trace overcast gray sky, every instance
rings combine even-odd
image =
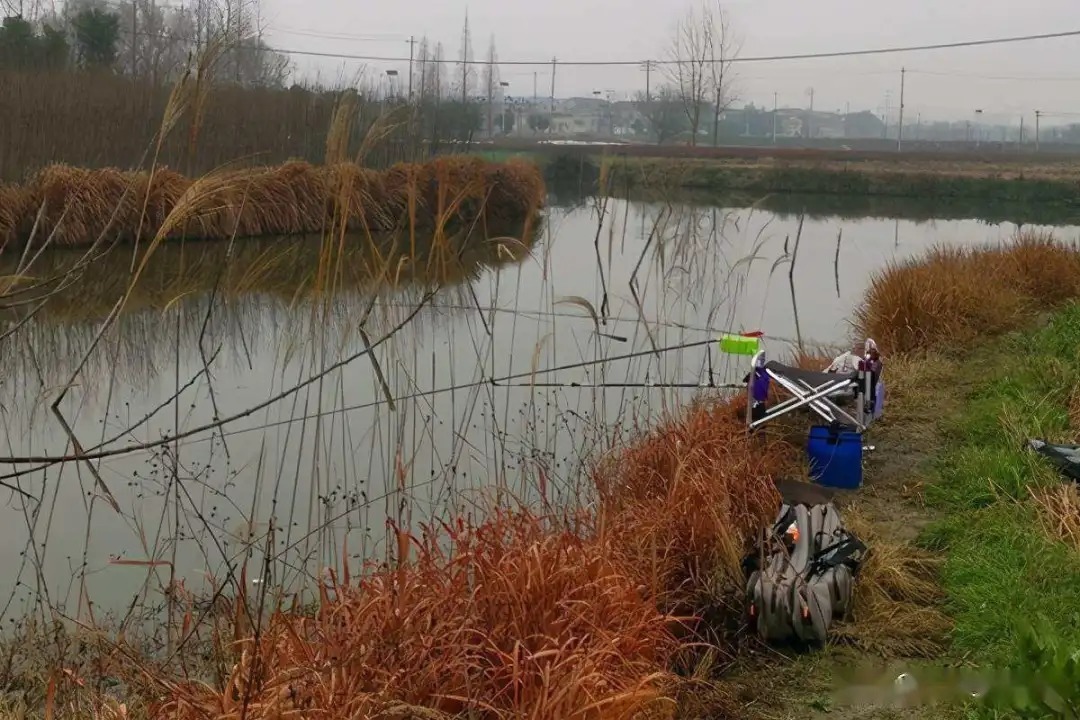
[[[735,88],[740,99],[771,106],[776,92],[781,106],[806,106],[813,86],[815,110],[869,109],[882,114],[889,91],[893,118],[899,101],[901,66],[908,67],[905,104],[908,117],[964,119],[981,107],[985,121],[1012,119],[1024,114],[1033,122],[1036,108],[1048,113],[1078,113],[1077,117],[1059,116],[1056,121],[1080,120],[1080,37],[993,46],[855,58],[737,64]],[[1080,0],[1036,0],[1022,4],[1008,0],[908,0],[888,3],[881,0],[733,0],[724,4],[742,43],[743,57],[949,42],[1080,29]],[[484,58],[492,33],[501,60],[633,60],[663,57],[676,18],[688,5],[677,2],[631,2],[627,0],[471,0],[467,4],[476,59]],[[443,42],[447,57],[457,58],[466,3],[425,0],[391,3],[342,0],[263,0],[263,20],[269,29],[266,40],[278,48],[408,58],[408,35]],[[588,95],[597,90],[628,94],[644,88],[644,72],[632,67],[560,67],[556,74],[556,96]],[[391,67],[403,72],[408,63],[346,61],[293,56],[302,76],[317,72],[325,80],[352,76],[366,65],[368,74],[382,74]],[[537,67],[501,66],[502,79],[510,82],[510,94],[532,95],[534,72],[541,97],[550,93],[550,65]]]

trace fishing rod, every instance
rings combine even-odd
[[[677,383],[633,382],[621,382],[585,383],[584,382],[566,382],[504,383],[495,382],[491,383],[496,387],[505,388],[570,388],[575,389],[608,388],[676,389],[745,389],[745,384],[717,384],[710,382],[691,383],[687,382]]]

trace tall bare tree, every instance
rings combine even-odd
[[[737,55],[738,47],[733,37],[729,18],[721,5],[710,5],[710,0],[702,0],[698,7],[691,6],[676,23],[667,53],[669,62],[665,67],[665,72],[679,99],[688,122],[692,145],[696,145],[700,132],[704,113],[708,105],[714,105],[714,126],[723,107],[730,105],[731,74],[729,64]]]
[[[416,105],[423,106],[427,97],[426,92],[428,80],[428,73],[430,69],[430,63],[429,54],[430,54],[428,37],[424,36],[420,40],[417,45],[417,49],[414,63],[412,63],[412,71],[413,75],[409,80],[412,86],[417,87],[417,92]]]
[[[459,93],[463,104],[468,102],[468,98],[475,82],[475,70],[472,64],[473,57],[471,33],[467,10],[462,34],[461,45],[459,52],[460,66],[458,71]]]
[[[430,93],[437,105],[446,94],[446,79],[444,71],[444,50],[441,42],[437,42],[433,53],[431,57],[431,71],[429,75]]]
[[[713,147],[718,144],[719,123],[721,115],[736,101],[731,63],[739,56],[742,44],[734,29],[728,11],[718,1],[713,18],[712,42],[710,46],[710,68],[713,109]]]
[[[688,126],[687,119],[682,102],[676,89],[671,84],[665,84],[648,95],[644,92],[639,92],[635,99],[635,108],[644,120],[649,133],[658,145],[662,144],[686,130]]]
[[[113,7],[120,20],[120,43],[118,49],[119,71],[150,79],[156,84],[170,80],[183,70],[197,34],[196,13],[184,8],[167,6],[154,0],[121,1]]]
[[[494,135],[494,115],[493,111],[496,93],[500,86],[500,80],[494,34],[490,39],[486,62],[484,70],[484,83],[487,106],[487,126],[489,135]]]

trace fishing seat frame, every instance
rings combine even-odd
[[[877,379],[870,373],[862,370],[850,373],[830,373],[810,371],[785,365],[775,361],[766,362],[764,351],[759,351],[753,358],[747,385],[748,400],[747,421],[749,428],[753,430],[795,410],[804,408],[816,414],[829,424],[840,423],[852,426],[860,432],[866,430],[873,418],[866,413],[866,398],[872,398]],[[755,373],[762,373],[786,391],[791,397],[767,409],[755,418],[751,409],[754,405],[753,386]],[[854,415],[839,405],[839,396],[848,397],[852,395],[855,401]]]

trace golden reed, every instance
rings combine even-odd
[[[0,243],[19,246],[34,233],[38,243],[51,236],[53,244],[63,246],[89,245],[99,240],[149,240],[166,226],[168,237],[206,240],[279,235],[317,234],[333,228],[354,231],[383,231],[399,229],[441,229],[453,225],[503,226],[528,220],[544,206],[546,190],[539,169],[526,162],[490,163],[475,157],[446,156],[421,164],[397,164],[382,172],[347,162],[324,166],[295,161],[278,166],[218,171],[194,180],[170,170],[127,172],[109,168],[93,170],[60,165],[46,167],[24,185],[0,185]]]

